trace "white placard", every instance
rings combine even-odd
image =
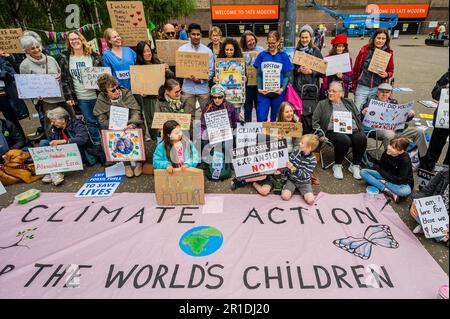
[[[210,144],[215,144],[234,139],[233,138],[233,134],[229,119],[227,110],[223,109],[223,110],[216,111],[205,114],[205,118],[207,129],[209,141]]]
[[[447,88],[441,90],[441,94],[438,108],[435,126],[436,128],[440,128],[449,129],[449,89]]]
[[[123,175],[109,178],[105,177],[105,173],[93,173],[89,179],[80,189],[74,197],[108,197],[112,196],[120,184],[124,177]]]
[[[109,130],[121,130],[126,128],[128,124],[129,114],[129,110],[128,108],[111,105],[110,111]]]
[[[97,83],[98,78],[104,74],[106,73],[110,75],[112,75],[111,70],[109,67],[87,67],[81,69],[81,74],[83,85],[85,89],[92,89],[99,90]]]
[[[350,72],[352,69],[349,53],[345,53],[343,54],[339,54],[331,56],[325,57],[324,60],[328,62],[326,73],[326,76],[330,76],[339,73],[343,73]]]
[[[281,88],[281,74],[282,66],[284,66],[280,63],[274,62],[263,62],[261,66],[261,68],[263,75],[263,90],[265,90],[269,92],[273,92]]]
[[[36,175],[40,175],[54,173],[59,173],[73,171],[83,170],[83,165],[81,156],[77,144],[72,143],[70,144],[33,148],[29,148],[29,151],[33,159],[36,171]]]
[[[257,138],[259,133],[260,134],[264,134],[263,123],[246,123],[243,125],[239,125],[236,129],[236,148],[243,148],[241,147],[256,145],[258,141]]]
[[[429,28],[436,28],[438,25],[438,21],[430,21],[429,24]]]
[[[105,168],[105,174],[106,178],[108,178],[125,175],[125,167],[123,162],[120,162],[116,164]]]
[[[0,80],[0,88],[6,87],[5,86],[5,82],[2,80]]]
[[[0,182],[0,195],[2,195],[6,193],[7,192],[3,184]]]
[[[414,106],[414,102],[410,102],[405,104],[393,104],[372,99],[369,104],[368,109],[363,121],[363,125],[369,127],[376,129],[381,129],[395,131],[399,130],[404,129],[408,116],[408,113],[412,110]]]
[[[352,118],[352,114],[351,112],[343,111],[333,111],[333,125],[334,131],[335,133],[352,134],[353,130]]]
[[[445,206],[442,196],[438,195],[414,200],[415,205],[418,212],[422,227],[426,238],[433,238],[445,236],[446,231],[448,231],[449,225],[449,217],[448,212]]]
[[[428,108],[436,108],[438,107],[438,103],[434,102],[436,101],[426,100],[419,100],[418,102]]]
[[[14,74],[15,79],[19,98],[22,99],[29,99],[43,97],[41,98],[61,97],[61,92],[60,85],[57,79],[55,74]]]

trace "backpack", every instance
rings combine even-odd
[[[418,147],[416,143],[411,143],[408,145],[407,152],[411,160],[412,168],[413,172],[415,172],[418,170],[420,163],[420,159]]]

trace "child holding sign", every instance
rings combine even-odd
[[[170,175],[174,172],[174,168],[180,168],[183,170],[187,167],[191,167],[195,168],[199,162],[199,156],[197,150],[192,142],[186,139],[183,135],[181,127],[177,121],[169,120],[163,125],[163,140],[156,148],[153,158],[153,165],[155,169],[166,169]]]

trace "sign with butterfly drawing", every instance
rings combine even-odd
[[[137,43],[141,41],[148,41],[148,36],[147,23],[145,17],[143,5],[141,1],[106,1],[112,27],[117,30],[122,39],[122,44],[125,46],[136,46]]]
[[[102,134],[103,148],[104,148],[107,161],[115,162],[128,161],[145,161],[145,153],[142,129],[127,129],[125,130],[102,130]]]
[[[404,104],[394,104],[386,102],[382,102],[374,99],[372,99],[369,104],[368,109],[363,121],[363,125],[369,127],[376,129],[381,129],[394,131],[404,129],[408,117],[408,113],[413,109],[414,105],[414,101]]]

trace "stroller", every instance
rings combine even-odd
[[[301,97],[303,105],[302,108],[302,119],[303,133],[306,134],[313,133],[312,120],[312,116],[318,103],[320,96],[320,90],[317,85],[313,84],[304,84],[301,89]]]

